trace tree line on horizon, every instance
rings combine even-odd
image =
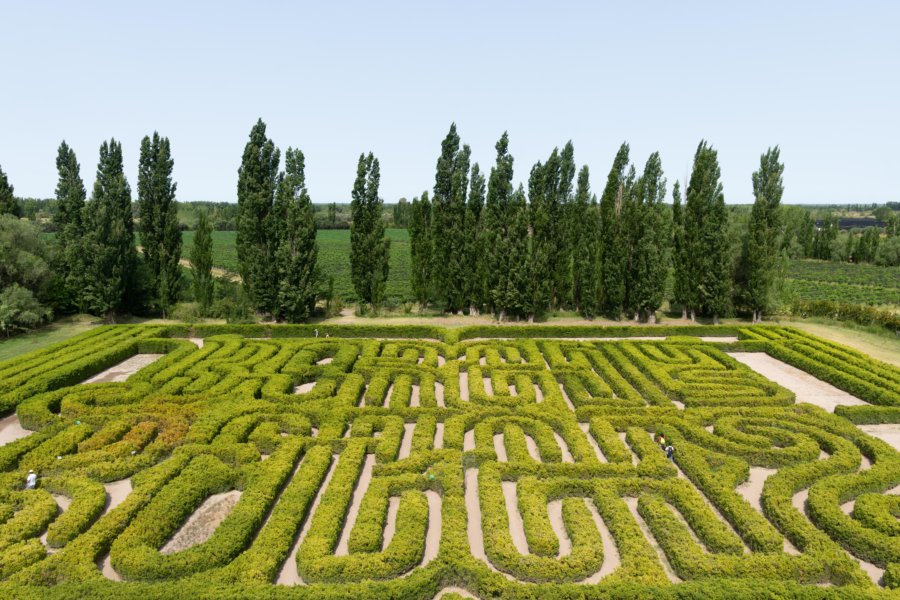
[[[671,300],[682,307],[684,317],[706,314],[716,320],[732,311],[734,298],[758,320],[769,305],[776,272],[784,169],[777,146],[764,153],[752,181],[755,200],[736,273],[732,269],[727,215],[716,150],[703,140],[698,146],[683,203],[680,184],[675,182],[671,212],[665,205],[666,185],[659,153],[651,154],[640,173],[631,161],[629,144],[620,145],[599,200],[591,191],[587,164],[577,169],[571,141],[531,168],[527,186],[513,187],[513,164],[507,132],[496,142],[496,162],[486,178],[477,163],[470,164],[471,149],[461,141],[454,123],[443,141],[437,162],[433,193],[424,192],[412,201],[409,219],[412,260],[412,289],[420,305],[433,304],[453,313],[489,311],[500,320],[512,318],[533,320],[555,310],[575,310],[589,319],[599,315],[615,319],[624,317],[652,322],[665,297],[666,278],[670,267],[674,269],[674,288]]]
[[[433,189],[393,212],[409,226],[412,265],[412,288],[418,303],[453,313],[491,313],[499,319],[538,319],[555,310],[574,310],[588,318],[599,316],[653,321],[665,298],[668,271],[675,272],[671,301],[682,307],[684,316],[709,315],[715,320],[731,312],[736,302],[757,320],[767,308],[776,273],[783,166],[777,146],[766,151],[752,180],[755,199],[736,269],[732,269],[728,224],[716,150],[705,141],[698,145],[683,200],[680,183],[673,185],[671,210],[665,203],[667,188],[659,153],[652,153],[640,170],[632,163],[628,143],[620,145],[599,198],[591,191],[589,166],[577,167],[571,141],[531,168],[526,186],[513,187],[514,164],[506,132],[495,145],[496,161],[487,174],[475,163],[453,124],[440,146]],[[114,139],[102,144],[93,192],[88,199],[74,151],[63,141],[58,150],[55,224],[59,252],[53,257],[56,304],[109,317],[150,305],[166,314],[179,299],[181,244],[170,141],[156,133],[141,140],[135,211],[130,187],[124,173],[121,144]],[[244,295],[252,310],[279,321],[301,322],[312,316],[325,277],[317,265],[316,220],[306,184],[304,154],[289,146],[282,169],[281,156],[261,119],[252,127],[238,172],[237,251]],[[350,208],[352,282],[361,306],[377,306],[384,301],[390,246],[385,234],[378,159],[370,152],[359,155]],[[213,299],[211,224],[201,212],[191,258],[193,295],[204,311]],[[6,176],[0,171],[0,211],[17,215],[19,210]],[[135,247],[135,229],[139,236],[142,254]]]

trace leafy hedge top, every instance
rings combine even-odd
[[[765,352],[871,403],[838,411],[858,422],[900,421],[900,370],[797,330],[777,327],[470,327],[466,328],[351,326],[314,326],[245,326],[112,326],[100,328],[44,350],[0,364],[0,412],[15,411],[22,424],[36,433],[0,447],[0,589],[15,596],[301,597],[432,598],[444,586],[464,587],[479,597],[767,597],[871,596],[878,591],[853,556],[885,569],[883,584],[892,588],[900,573],[895,501],[879,493],[900,483],[900,454],[883,442],[865,435],[845,419],[794,401],[793,393],[755,373],[726,354],[733,350]],[[241,498],[207,541],[168,555],[158,551],[208,496],[235,488]],[[166,355],[121,383],[79,384],[87,378],[140,352]],[[103,485],[130,477],[133,490],[122,504],[108,511]],[[757,509],[739,493],[741,483],[771,468]],[[524,554],[510,535],[510,492],[528,543]],[[558,503],[567,534],[561,541],[548,516],[548,503]],[[129,584],[106,581],[96,565],[107,558]],[[305,586],[272,586],[286,568],[296,570]],[[20,490],[29,468],[41,474],[38,491]],[[660,434],[677,449],[671,462],[653,440]],[[482,521],[466,510],[466,494],[477,497]],[[473,527],[482,531],[482,548],[476,548],[466,533]],[[357,480],[372,475],[366,494],[356,498]],[[617,553],[622,565],[607,575],[601,569]],[[706,336],[737,336],[737,342],[703,343]],[[353,503],[359,513],[352,528],[343,525]],[[50,493],[72,500],[61,513]],[[798,491],[808,497],[803,513],[794,506]],[[392,540],[382,538],[389,518],[395,523]],[[612,539],[604,541],[596,521],[600,520]],[[203,338],[202,349],[184,337]],[[856,499],[851,515],[841,507]]]

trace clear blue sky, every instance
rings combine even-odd
[[[299,146],[307,157],[307,182],[314,202],[348,201],[359,152],[373,150],[382,164],[381,194],[388,202],[431,188],[441,140],[453,120],[485,170],[493,164],[495,140],[508,129],[518,180],[525,180],[532,164],[572,138],[577,162],[590,165],[593,190],[600,191],[618,144],[628,139],[639,167],[651,152],[659,149],[669,182],[686,177],[697,142],[706,137],[719,151],[727,202],[751,201],[750,176],[766,146],[780,144],[786,167],[786,203],[899,201],[897,169],[900,164],[900,3],[894,2],[503,2],[245,2],[5,2],[2,7],[0,119],[0,164],[21,196],[49,197],[54,193],[56,146],[65,138],[76,150],[87,186],[92,186],[100,141],[113,136],[123,142],[128,176],[133,188],[140,137],[155,130],[171,138],[180,200],[235,201],[237,168],[250,127],[261,116],[279,147]]]

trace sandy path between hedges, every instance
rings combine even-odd
[[[283,565],[276,580],[277,585],[303,585],[304,583],[297,569],[297,553],[300,546],[308,533],[316,511],[321,501],[322,496],[329,485],[339,461],[339,455],[334,454],[330,466],[323,480],[309,509],[300,532],[297,536],[288,557]]]
[[[436,425],[435,434],[433,442],[433,446],[435,450],[443,449],[444,436],[445,424],[439,421]]]
[[[623,497],[622,499],[638,525],[648,543],[655,551],[666,575],[670,582],[679,584],[682,580],[678,577],[665,554],[650,530],[647,524],[638,512],[638,498],[630,497]]]
[[[398,453],[398,460],[406,459],[410,456],[414,432],[416,425],[415,423],[404,423],[404,431]]]
[[[602,542],[603,562],[599,571],[578,583],[589,584],[595,584],[615,571],[621,564],[621,558],[612,536],[595,505],[592,499],[585,498],[585,502],[591,514],[593,520],[600,534]]]
[[[882,440],[890,445],[895,449],[900,451],[900,425],[896,424],[874,424],[870,425],[857,425],[858,428],[867,434]]]
[[[770,380],[793,392],[796,397],[796,402],[804,402],[816,405],[830,412],[834,412],[834,408],[839,405],[862,406],[867,403],[827,383],[822,381],[803,371],[761,352],[740,352],[728,354],[733,358]]]
[[[182,551],[206,541],[212,536],[216,529],[227,516],[240,499],[241,492],[236,490],[213,495],[207,498],[160,550],[161,554],[171,554]]]
[[[579,425],[580,429],[584,432],[588,442],[592,448],[598,461],[602,463],[609,463],[598,444],[590,432],[590,424],[581,422]]]
[[[137,354],[89,378],[82,382],[84,384],[95,383],[124,382],[133,374],[164,356],[164,354],[148,354]]]
[[[348,547],[350,534],[356,522],[363,498],[368,489],[371,482],[375,461],[375,454],[367,454],[364,463],[363,467],[353,494],[352,501],[347,513],[339,540],[335,552],[335,556],[344,556],[348,555],[349,551]]]
[[[34,432],[22,427],[17,414],[14,413],[0,420],[0,446],[7,444],[26,437]]]

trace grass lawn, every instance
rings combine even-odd
[[[88,330],[98,325],[99,321],[93,317],[85,315],[80,315],[72,317],[66,317],[38,330],[6,339],[0,337],[0,362],[22,354],[43,348],[51,344],[61,341]]]
[[[324,277],[334,277],[335,284],[334,291],[337,296],[347,301],[355,301],[355,294],[350,277],[350,230],[319,230],[317,236],[319,252],[319,264]],[[387,298],[400,302],[412,299],[410,280],[411,261],[408,230],[404,229],[386,229],[386,235],[391,240],[390,257],[390,268],[387,285]],[[238,265],[235,231],[214,231],[212,236],[213,244],[213,266],[237,273]],[[189,259],[195,231],[184,231],[182,235],[183,244],[181,257]]]

